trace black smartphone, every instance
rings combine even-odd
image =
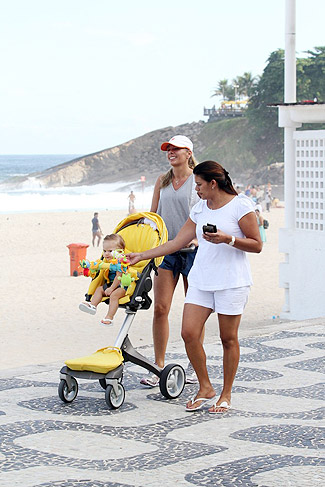
[[[203,225],[203,233],[217,233],[217,229],[216,225],[207,223],[206,225]]]

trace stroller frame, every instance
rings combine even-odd
[[[169,399],[177,398],[182,392],[184,388],[186,379],[183,367],[177,364],[169,364],[163,368],[160,367],[149,360],[133,348],[128,333],[137,311],[141,309],[148,309],[151,305],[152,301],[148,294],[152,287],[152,281],[151,274],[153,269],[157,275],[157,268],[153,258],[143,270],[135,288],[133,295],[128,303],[120,306],[125,308],[126,315],[115,341],[114,346],[120,348],[125,362],[130,362],[140,366],[155,374],[159,377],[159,385],[162,395]],[[96,372],[89,371],[73,370],[67,366],[63,366],[60,372],[60,382],[58,390],[59,396],[62,401],[66,403],[72,402],[76,397],[78,393],[78,382],[75,378],[95,380],[97,379],[102,388],[105,389],[105,401],[110,409],[117,409],[124,403],[125,395],[125,390],[122,383],[123,375],[123,364],[105,374]]]

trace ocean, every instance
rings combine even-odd
[[[81,156],[77,154],[54,155],[0,155],[0,213],[66,211],[77,210],[81,211],[110,209],[114,210],[128,209],[128,195],[131,188],[130,182],[123,182],[108,184],[101,184],[89,186],[50,188],[40,188],[31,175],[21,188],[14,189],[5,183],[7,179],[16,176],[27,176]],[[141,211],[150,207],[153,187],[145,187],[143,191],[134,191],[136,197],[135,204],[137,210]],[[122,190],[125,185],[125,191]]]

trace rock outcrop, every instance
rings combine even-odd
[[[120,145],[78,158],[53,167],[39,173],[29,174],[29,180],[32,176],[35,186],[52,187],[91,185],[103,183],[131,182],[140,181],[140,177],[145,176],[147,184],[154,184],[157,177],[168,169],[168,164],[165,153],[161,153],[160,146],[163,141],[168,140],[176,133],[185,133],[195,142],[205,122],[196,123],[186,124],[176,127],[169,127],[151,132]],[[24,182],[28,178],[15,178],[10,181],[16,185]]]
[[[27,177],[13,178],[5,183],[15,187],[26,184],[46,188],[92,185],[103,183],[121,183],[121,189],[128,190],[127,182],[135,189],[141,186],[140,177],[145,176],[147,186],[154,183],[159,174],[166,172],[170,168],[165,155],[160,149],[161,143],[170,139],[175,134],[185,134],[193,140],[197,161],[212,159],[221,162],[227,169],[236,183],[264,184],[269,181],[276,184],[281,184],[283,180],[283,166],[271,165],[266,166],[259,151],[265,142],[261,141],[254,147],[250,147],[247,142],[248,121],[244,118],[234,120],[228,120],[211,123],[195,122],[174,127],[168,127],[151,132],[122,144],[57,165],[42,172],[31,174]],[[120,188],[117,184],[116,190]]]

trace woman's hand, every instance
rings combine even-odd
[[[137,263],[142,260],[141,255],[141,253],[130,253],[126,255],[129,260],[131,265],[135,265]]]
[[[185,247],[191,247],[194,243],[195,247],[198,247],[198,242],[197,238],[195,238]]]
[[[211,243],[217,244],[224,243],[228,243],[229,241],[229,235],[228,235],[219,229],[218,229],[216,233],[213,233],[207,232],[202,235],[203,239]],[[231,237],[230,235],[230,239],[231,241]]]
[[[247,252],[259,253],[262,249],[263,245],[261,239],[257,221],[256,217],[252,211],[240,219],[239,225],[245,237],[243,238],[236,236],[235,242],[233,248]],[[218,229],[216,233],[210,233],[203,234],[203,239],[211,243],[218,244],[223,243],[228,244],[232,241],[232,236]]]

